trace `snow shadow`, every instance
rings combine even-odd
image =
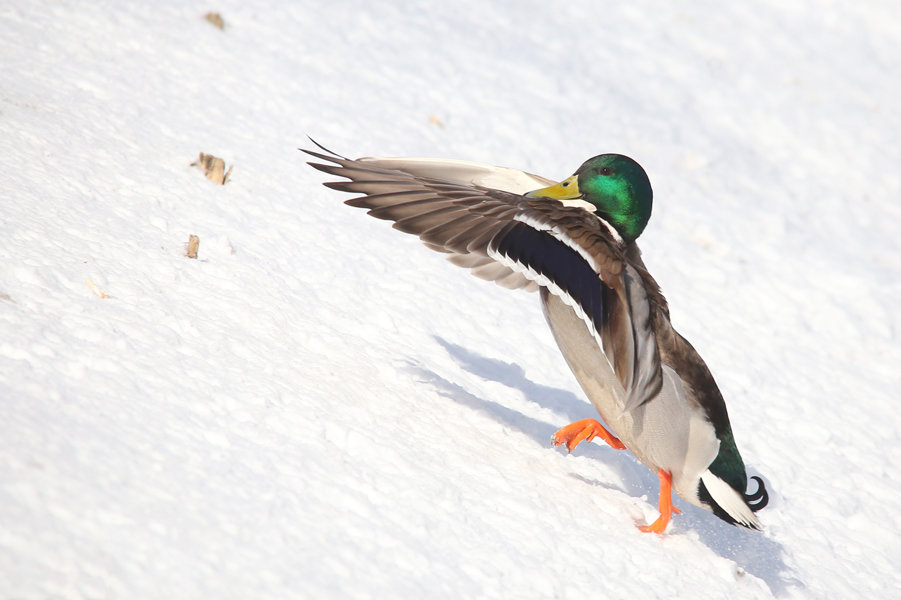
[[[588,401],[568,391],[539,384],[527,378],[524,369],[518,365],[479,355],[435,335],[436,340],[463,369],[483,379],[496,382],[521,392],[527,400],[562,415],[560,422],[548,423],[531,418],[487,399],[476,398],[455,384],[444,381],[472,399],[467,404],[478,410],[483,410],[505,424],[518,428],[541,446],[553,449],[552,436],[559,428],[574,421],[597,416],[596,410]],[[656,490],[658,485],[658,478],[630,454],[613,449],[604,444],[582,444],[578,450],[579,455],[602,461],[616,473],[623,485],[616,486],[597,481],[589,483],[618,490],[631,496],[640,497]],[[566,453],[565,448],[559,448],[557,452]],[[460,396],[451,398],[459,402]]]
[[[594,416],[594,409],[588,402],[568,391],[539,384],[527,378],[524,370],[518,365],[483,356],[436,336],[436,340],[463,369],[483,379],[497,382],[521,392],[527,400],[566,416],[561,423],[546,423],[492,401],[474,396],[462,387],[421,366],[411,364],[411,370],[449,399],[489,415],[505,425],[516,428],[542,446],[552,447],[551,438],[556,430],[567,423]],[[776,598],[785,595],[791,590],[804,589],[803,583],[791,574],[791,569],[785,563],[785,550],[781,544],[767,537],[766,532],[756,532],[730,525],[712,516],[709,512],[682,501],[677,502],[683,513],[672,523],[669,535],[689,530],[697,531],[700,541],[720,556],[736,563],[739,577],[744,572],[763,580]],[[593,460],[599,460],[615,470],[626,489],[617,485],[593,480],[586,483],[620,491],[637,498],[644,496],[654,503],[659,492],[657,477],[629,453],[619,452],[600,444],[583,444],[579,449],[580,455]]]
[[[805,589],[803,583],[792,574],[792,570],[785,562],[785,550],[781,544],[767,537],[766,531],[758,532],[730,525],[714,517],[709,512],[682,501],[679,506],[682,511],[678,523],[678,530],[693,530],[698,533],[700,541],[722,557],[734,561],[741,570],[758,578],[766,583],[774,597],[782,597],[788,595],[791,590],[797,591]],[[762,521],[766,521],[765,512],[761,512]]]

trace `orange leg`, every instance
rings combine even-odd
[[[565,444],[570,453],[581,441],[591,441],[595,436],[599,437],[608,443],[611,447],[621,450],[626,449],[622,442],[605,429],[599,422],[593,419],[585,419],[570,424],[558,430],[553,437],[554,446]]]
[[[656,521],[650,525],[639,526],[639,529],[645,532],[650,532],[662,534],[670,521],[673,513],[678,514],[682,512],[672,504],[671,491],[671,473],[661,468],[657,471],[660,483],[660,493],[658,507],[660,515]]]

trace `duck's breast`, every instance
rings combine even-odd
[[[654,471],[662,468],[672,473],[674,490],[681,497],[697,505],[697,482],[700,475],[716,457],[719,446],[713,427],[699,409],[686,398],[686,391],[678,374],[667,365],[663,365],[663,384],[658,395],[630,411],[625,410],[626,393],[603,350],[582,319],[560,299],[542,287],[541,296],[543,311],[562,354],[583,390],[609,428],[637,458]]]
[[[577,315],[573,309],[545,288],[541,288],[541,298],[543,311],[557,344],[564,358],[589,400],[612,431],[625,444],[629,447],[630,427],[622,420],[626,394],[624,388],[615,374],[610,362],[583,320]]]

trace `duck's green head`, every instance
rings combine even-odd
[[[626,243],[634,241],[643,231],[651,216],[653,192],[647,175],[639,164],[627,156],[616,154],[602,154],[588,160],[577,169],[574,175],[556,185],[528,192],[527,197],[547,197],[564,201],[579,199],[593,206],[596,214],[614,227]]]

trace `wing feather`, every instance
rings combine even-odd
[[[308,151],[313,156],[332,164],[309,163],[321,171],[349,179],[325,184],[333,189],[362,194],[346,204],[367,209],[372,216],[393,221],[396,229],[419,236],[428,248],[445,253],[453,264],[469,269],[474,275],[513,289],[535,290],[542,285],[561,298],[581,318],[604,351],[626,393],[626,410],[656,397],[663,381],[655,330],[658,307],[666,305],[655,286],[648,286],[643,265],[633,263],[624,247],[597,216],[579,207],[568,207],[547,198],[532,198],[513,193],[481,185],[492,180],[491,169],[482,165],[425,159],[361,159],[356,161]],[[547,181],[524,173],[517,185],[546,185]],[[501,172],[498,177],[512,188],[511,173]]]
[[[357,160],[362,166],[402,171],[421,178],[438,179],[458,184],[496,189],[518,194],[523,194],[532,190],[552,185],[556,182],[540,176],[513,169],[467,161],[444,159],[422,158],[384,158],[368,157]]]

